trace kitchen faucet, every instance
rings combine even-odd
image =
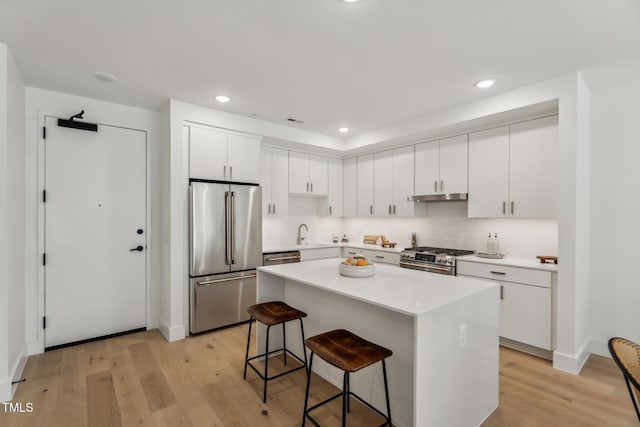
[[[302,245],[303,240],[307,238],[306,237],[302,237],[301,234],[301,230],[303,226],[307,232],[308,230],[309,232],[308,226],[305,224],[303,223],[299,225],[298,230],[297,244],[300,245]]]

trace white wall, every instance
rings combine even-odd
[[[640,62],[633,65],[625,64],[619,71],[614,68],[595,70],[587,74],[587,81],[591,88],[591,143],[592,147],[590,183],[591,187],[591,254],[592,262],[589,277],[591,291],[589,312],[591,343],[590,351],[600,354],[608,355],[606,341],[613,336],[621,336],[640,343],[638,305],[640,298],[640,281],[635,267],[640,255],[640,192],[638,188],[640,175]]]
[[[24,120],[25,90],[20,73],[7,47],[0,44],[0,236],[3,236],[0,245],[0,401],[10,400],[14,390],[10,383],[21,376],[27,353],[25,317],[25,237],[26,233],[25,220],[25,147]]]
[[[159,126],[160,116],[158,112],[82,97],[34,88],[26,88],[26,97],[27,201],[26,213],[28,236],[26,243],[27,259],[27,307],[26,311],[27,335],[30,354],[42,352],[44,348],[44,331],[40,320],[44,314],[44,268],[39,260],[44,249],[43,234],[44,225],[42,205],[40,195],[44,185],[44,177],[42,173],[44,165],[42,130],[45,115],[64,117],[69,117],[81,110],[85,110],[85,120],[147,131],[147,200],[149,208],[148,216],[147,287],[147,327],[152,328],[158,327],[159,317],[161,268],[162,262],[160,239],[162,234],[160,214],[162,211],[160,201],[161,183]]]
[[[10,226],[9,221],[8,202],[9,181],[8,168],[10,162],[8,156],[8,122],[7,117],[8,105],[7,100],[8,96],[7,75],[8,50],[5,45],[0,44],[0,236],[8,236]],[[9,308],[9,241],[4,238],[0,244],[0,388],[0,401],[10,400],[10,388],[6,385],[9,381],[9,316],[8,312]]]

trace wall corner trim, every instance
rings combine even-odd
[[[579,351],[574,355],[569,355],[555,351],[553,354],[553,368],[562,370],[571,374],[578,375],[591,354],[587,349],[590,341],[588,339],[581,347]]]
[[[25,341],[15,362],[8,377],[8,378],[0,380],[0,402],[4,402],[12,400],[15,394],[15,392],[19,384],[12,384],[12,382],[20,380],[23,374],[26,365],[28,354],[27,355],[28,343]]]
[[[179,325],[171,327],[164,322],[162,322],[162,325],[158,328],[162,334],[168,342],[172,342],[184,339],[186,336],[185,332],[186,330],[184,325]]]

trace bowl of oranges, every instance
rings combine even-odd
[[[344,276],[351,277],[372,277],[375,273],[375,266],[368,260],[363,256],[358,254],[348,258],[341,262],[338,269],[340,274]]]

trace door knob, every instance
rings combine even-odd
[[[140,245],[134,248],[130,249],[130,251],[136,251],[140,252],[144,250],[144,247]]]

